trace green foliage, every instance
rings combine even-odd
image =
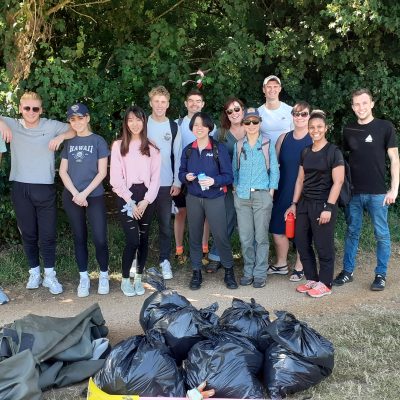
[[[222,104],[229,95],[239,95],[250,107],[263,103],[261,84],[264,77],[272,73],[280,75],[283,82],[282,99],[289,103],[306,98],[313,106],[326,110],[331,124],[330,138],[339,143],[343,125],[353,117],[350,105],[350,92],[357,87],[369,87],[376,98],[375,115],[392,120],[400,128],[400,54],[398,47],[400,32],[400,4],[383,0],[332,0],[324,2],[312,0],[264,1],[221,0],[187,1],[112,0],[105,2],[90,2],[84,6],[76,0],[63,1],[45,0],[41,2],[34,21],[33,1],[6,0],[0,6],[0,37],[5,44],[0,53],[0,114],[15,115],[18,96],[24,90],[36,90],[43,96],[46,116],[64,120],[67,107],[73,102],[83,101],[91,108],[92,128],[111,142],[119,133],[122,113],[131,102],[142,106],[149,112],[147,92],[155,85],[164,84],[171,93],[169,115],[174,118],[186,114],[183,105],[184,94],[192,87],[181,83],[196,76],[188,75],[200,68],[209,71],[203,81],[206,109],[218,120]],[[23,61],[30,66],[28,77],[15,83],[14,61]],[[37,37],[29,27],[33,20],[41,33]],[[29,43],[25,47],[15,43]]]

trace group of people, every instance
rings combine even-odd
[[[64,185],[62,201],[71,226],[80,280],[77,292],[79,297],[88,297],[90,288],[87,244],[89,223],[100,269],[98,294],[109,294],[107,226],[103,184],[110,154],[110,183],[116,195],[120,221],[125,238],[122,260],[121,290],[126,296],[143,295],[142,275],[147,263],[150,224],[154,216],[159,220],[159,262],[164,279],[173,279],[170,259],[172,238],[171,210],[175,210],[174,230],[177,262],[184,263],[186,259],[183,241],[186,217],[188,222],[190,263],[193,271],[189,286],[193,290],[200,289],[203,279],[202,270],[212,273],[223,267],[225,286],[230,289],[250,285],[259,289],[266,285],[268,274],[290,275],[290,280],[296,282],[307,279],[295,289],[312,297],[321,297],[332,293],[332,286],[352,282],[364,210],[371,216],[377,243],[377,264],[371,290],[384,290],[391,245],[387,218],[388,206],[396,201],[399,184],[399,159],[395,129],[390,122],[374,118],[372,94],[365,88],[352,93],[352,108],[358,120],[344,128],[343,143],[350,167],[353,189],[351,200],[345,209],[347,229],[342,270],[334,280],[334,236],[340,190],[345,177],[345,161],[341,150],[327,140],[328,125],[325,112],[312,109],[306,101],[299,101],[292,107],[280,101],[281,81],[276,75],[266,77],[262,86],[266,101],[258,108],[247,108],[241,99],[231,96],[224,105],[218,130],[209,115],[203,112],[204,102],[203,93],[194,88],[186,96],[187,115],[174,121],[166,117],[171,94],[161,85],[149,91],[151,114],[149,118],[139,106],[130,106],[124,114],[120,138],[112,144],[110,153],[106,140],[91,131],[89,109],[81,102],[68,107],[66,123],[41,118],[42,102],[38,94],[29,91],[21,97],[19,108],[22,119],[0,117],[0,130],[3,140],[11,143],[11,162],[12,200],[29,267],[28,290],[44,285],[55,295],[63,290],[55,274],[56,219],[54,152],[63,144],[59,173]],[[298,255],[291,271],[288,266],[289,239],[285,236],[285,222],[290,212],[296,219],[294,244]],[[231,237],[237,225],[243,260],[243,272],[238,282],[234,273]],[[269,263],[269,233],[272,234],[276,252],[276,262]],[[391,186],[387,191],[385,183],[386,154],[390,159]],[[213,238],[213,247],[208,251],[209,230]],[[39,254],[44,262],[44,276],[41,276]],[[4,143],[0,142],[0,151],[5,151]]]

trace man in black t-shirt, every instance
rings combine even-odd
[[[372,220],[377,247],[376,251],[377,263],[375,270],[375,278],[371,286],[371,290],[378,291],[385,289],[387,268],[391,250],[390,234],[387,221],[388,206],[395,203],[398,194],[399,182],[399,155],[396,140],[396,132],[392,123],[388,121],[374,118],[372,112],[374,105],[371,93],[368,89],[360,89],[352,93],[352,109],[357,117],[357,121],[348,125],[344,128],[344,150],[348,152],[353,186],[353,196],[346,210],[347,229],[343,262],[343,269],[335,279],[334,284],[339,286],[352,281],[364,210],[368,212]],[[386,153],[390,161],[391,185],[387,192],[385,184]]]

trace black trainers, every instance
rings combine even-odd
[[[333,281],[333,285],[336,286],[341,286],[345,284],[353,281],[353,273],[346,272],[345,270],[342,270],[336,277]]]
[[[220,267],[221,267],[221,263],[219,261],[211,260],[210,259],[209,263],[205,268],[207,273],[213,273],[217,272]]]
[[[225,274],[224,281],[226,285],[227,288],[232,289],[237,289],[238,287],[237,282],[236,282],[233,268],[225,268]]]
[[[370,287],[372,291],[381,291],[385,289],[386,280],[385,276],[379,274],[375,275],[375,278]]]
[[[200,270],[193,270],[193,274],[191,279],[189,287],[193,290],[197,290],[200,289],[202,281],[202,275]]]

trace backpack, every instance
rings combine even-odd
[[[169,119],[171,134],[172,134],[171,149],[171,165],[173,173],[174,173],[174,163],[175,159],[173,150],[174,148],[174,142],[177,135],[178,129],[178,124],[174,121],[170,119]]]
[[[345,172],[343,184],[337,201],[339,207],[346,207],[349,203],[351,199],[353,190],[351,175],[351,171],[349,165],[345,159],[344,161],[344,166]],[[330,142],[329,145],[327,155],[328,161],[328,165],[332,168],[334,161],[335,151],[338,147]],[[311,146],[307,146],[303,151],[302,156],[302,163],[304,163],[305,156],[311,151]]]
[[[344,158],[344,166],[345,172],[343,184],[339,195],[338,202],[339,207],[346,207],[349,203],[352,197],[353,188],[351,176],[351,171],[348,163]],[[328,154],[329,165],[332,166],[334,162],[334,154],[337,146],[330,144],[329,143]]]
[[[218,146],[217,142],[210,138],[210,140],[212,144],[213,159],[215,160],[218,166],[218,170],[219,168],[219,157]],[[192,153],[193,148],[192,147],[190,144],[186,149],[185,154],[186,158],[189,159]]]
[[[270,144],[270,140],[267,139],[263,137],[262,140],[261,150],[262,150],[265,160],[267,172],[269,175],[270,167],[269,148]],[[240,168],[240,159],[242,152],[246,160],[246,153],[244,149],[243,148],[244,140],[243,138],[237,141],[237,170],[241,169]]]

